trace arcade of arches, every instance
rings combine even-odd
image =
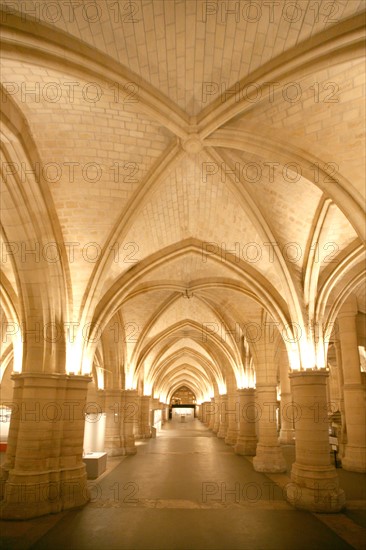
[[[128,4],[99,0],[86,3],[2,0],[1,199],[1,364],[2,414],[11,418],[1,470],[2,517],[25,519],[82,506],[87,502],[84,433],[88,416],[104,418],[95,424],[103,439],[101,450],[114,457],[138,454],[137,440],[151,437],[156,423],[168,422],[171,401],[194,404],[196,416],[240,455],[253,457],[253,470],[272,474],[286,469],[282,445],[293,445],[297,456],[290,473],[293,489],[301,488],[298,508],[321,512],[339,512],[347,502],[330,453],[329,435],[333,436],[343,470],[366,472],[365,387],[366,306],[365,285],[364,1],[335,0],[337,17],[327,16],[325,3],[299,0],[296,15],[286,2],[257,3],[257,14],[243,10],[246,3],[140,0]],[[46,488],[58,486],[57,498],[19,499],[19,488]],[[74,492],[61,489],[72,482]]]

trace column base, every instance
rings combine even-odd
[[[234,448],[235,453],[240,455],[249,456],[255,456],[256,452],[257,442],[257,438],[255,437],[247,437],[239,436],[235,445]]]
[[[256,451],[256,455],[253,460],[253,466],[256,471],[261,472],[275,473],[286,472],[287,466],[280,447],[278,446],[265,446],[257,443]]]
[[[119,436],[114,437],[106,438],[105,439],[104,448],[107,453],[108,456],[118,456],[122,454],[121,451],[121,441]]]
[[[365,447],[345,445],[345,453],[342,459],[342,468],[346,470],[351,471],[362,473],[366,473],[366,451]]]
[[[227,425],[220,424],[219,429],[217,433],[217,437],[220,438],[225,439],[227,432]]]
[[[237,430],[233,430],[229,428],[227,431],[227,433],[225,439],[225,444],[230,445],[235,445],[237,440]]]
[[[125,437],[121,437],[121,447],[120,447],[122,456],[123,455],[133,455],[137,453],[137,449],[136,449],[134,436],[123,436]]]
[[[286,489],[286,498],[295,508],[307,510],[312,512],[327,513],[338,513],[345,505],[345,494],[343,490],[339,488],[339,482],[337,474],[334,468],[330,466],[320,467],[314,469],[294,463],[292,467],[291,476],[292,483],[289,483]]]
[[[152,437],[151,431],[151,427],[149,426],[143,428],[141,438],[144,439],[148,439]]]
[[[81,507],[90,500],[87,484],[85,465],[79,467],[62,470],[37,473],[12,470],[9,473],[4,490],[4,497],[0,504],[0,514],[2,519],[24,520]]]
[[[294,445],[295,443],[295,430],[293,429],[281,429],[280,432],[279,439],[279,443],[287,445]]]

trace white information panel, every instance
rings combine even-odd
[[[106,414],[104,413],[102,414],[87,414],[85,420],[84,443],[83,445],[84,453],[99,452],[104,452],[104,444],[106,421]]]

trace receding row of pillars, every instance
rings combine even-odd
[[[0,512],[3,519],[26,519],[81,506],[90,500],[83,456],[83,441],[85,422],[90,421],[101,427],[101,416],[105,415],[104,449],[111,456],[136,454],[136,440],[152,437],[154,430],[154,411],[161,410],[160,421],[163,425],[169,418],[169,406],[150,396],[139,396],[137,390],[99,390],[96,403],[87,400],[87,388],[92,378],[87,376],[29,373],[13,375],[14,384],[13,403],[6,458],[0,469]]]
[[[104,400],[104,406],[103,408],[106,412],[106,426],[104,444],[106,452],[111,456],[134,454],[136,453],[136,447],[135,443],[137,439],[144,439],[152,437],[154,430],[154,421],[153,417],[154,411],[161,410],[161,423],[164,424],[169,418],[169,406],[150,396],[139,396],[137,390],[103,390],[101,393]]]
[[[286,493],[288,500],[298,508],[321,512],[338,512],[345,505],[345,493],[339,486],[338,476],[335,468],[331,463],[330,454],[326,387],[328,372],[324,369],[295,372],[290,375],[291,393],[286,393],[280,409],[281,419],[281,431],[278,435],[276,413],[277,403],[276,386],[261,384],[254,389],[238,389],[236,394],[222,395],[202,404],[198,418],[229,445],[233,445],[235,452],[240,455],[253,456],[253,467],[257,472],[276,473],[286,472],[287,467],[280,443],[295,444],[296,458],[291,471],[291,482]]]

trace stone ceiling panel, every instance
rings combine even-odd
[[[277,86],[278,93],[274,95],[271,102],[270,96],[264,101],[254,103],[253,109],[243,117],[241,123],[244,128],[247,123],[254,124],[264,132],[268,126],[276,130],[279,138],[295,144],[316,156],[324,163],[332,163],[335,176],[339,173],[346,177],[361,194],[365,196],[364,176],[365,172],[365,131],[364,127],[365,113],[365,67],[363,59],[331,66],[301,79],[293,79],[293,83],[287,87]]]
[[[168,327],[183,321],[189,319],[199,324],[203,331],[208,324],[218,324],[219,320],[217,316],[209,307],[200,300],[198,295],[194,295],[189,298],[183,296],[168,307],[160,316],[152,327],[147,336],[147,339],[153,338],[158,334],[167,329]]]
[[[189,114],[195,115],[227,89],[265,63],[310,37],[335,24],[362,11],[364,4],[362,0],[336,0],[330,4],[297,0],[295,10],[292,3],[278,2],[254,3],[254,7],[245,2],[207,2],[203,0],[135,0],[129,4],[112,0],[91,0],[87,3],[67,1],[57,3],[46,0],[23,0],[16,9],[28,23],[31,31],[31,17],[53,28],[57,28],[115,59],[161,91]],[[9,0],[0,0],[3,6],[8,5],[13,12],[16,3]]]
[[[70,244],[68,250],[69,263],[75,290],[75,305],[81,298],[96,262],[100,258],[105,241],[126,205],[149,171],[170,142],[169,133],[139,113],[137,107],[126,106],[114,100],[114,93],[106,84],[82,80],[76,81],[72,93],[67,83],[73,80],[69,75],[37,66],[6,59],[3,63],[2,74],[5,82],[12,82],[19,90],[12,96],[26,117],[37,146],[42,165],[31,166],[33,170],[47,181],[55,204],[65,242]],[[124,252],[127,259],[134,252],[128,247]],[[24,176],[19,167],[20,177]]]
[[[274,233],[275,241],[285,256],[294,257],[297,261],[291,261],[291,265],[298,275],[301,279],[301,273],[306,256],[306,248],[322,193],[318,188],[302,176],[302,168],[300,163],[292,167],[279,165],[274,156],[268,155],[261,158],[255,155],[239,151],[224,150],[240,177],[244,177],[245,183],[251,196],[255,199],[264,216]],[[269,256],[271,251],[268,246],[264,248]]]
[[[171,173],[157,189],[152,197],[143,209],[141,214],[137,216],[134,225],[125,239],[125,243],[136,243],[140,260],[167,246],[180,242],[190,237],[201,240],[208,251],[215,250],[223,262],[230,253],[237,257],[235,261],[244,261],[270,279],[277,289],[281,290],[281,281],[270,255],[264,253],[263,238],[259,237],[260,223],[257,229],[230,189],[230,185],[219,171],[211,178],[205,178],[202,171],[205,162],[209,162],[206,156],[198,156],[194,159],[186,157],[178,168]],[[118,265],[112,266],[114,276],[118,276]]]

